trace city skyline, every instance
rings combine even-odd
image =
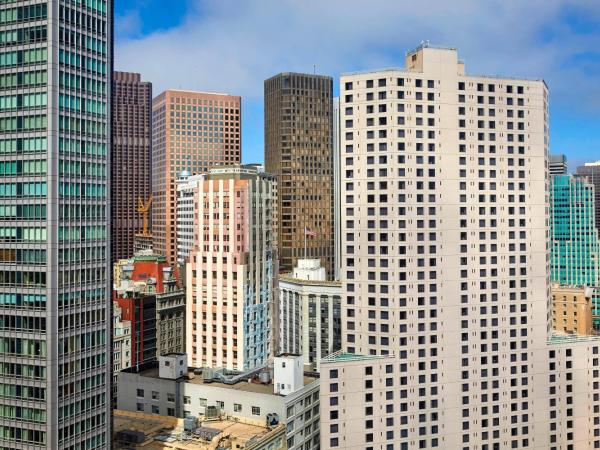
[[[289,4],[264,1],[256,3],[244,2],[234,5],[230,2],[190,1],[167,4],[153,0],[124,0],[117,3],[116,20],[116,69],[136,70],[155,83],[157,93],[167,87],[224,92],[243,96],[244,163],[263,162],[263,112],[262,81],[282,71],[313,72],[334,77],[334,95],[338,95],[337,81],[343,72],[395,66],[404,58],[404,51],[429,38],[432,44],[447,45],[458,48],[473,72],[546,79],[551,93],[550,153],[566,153],[571,170],[581,163],[594,160],[600,140],[594,129],[600,118],[600,90],[594,82],[600,71],[596,49],[599,37],[600,6],[588,1],[568,2],[556,0],[541,6],[539,2],[506,2],[501,5],[485,2],[469,8],[463,1],[450,7],[431,0],[428,9],[399,2],[377,2],[362,15],[338,2],[308,2],[304,8],[294,9]],[[166,71],[151,62],[150,52],[167,57],[166,61],[182,67],[177,71]],[[377,33],[372,33],[367,23],[377,23]],[[398,22],[404,20],[413,26],[397,27]],[[301,32],[307,26],[312,31],[307,36]]]
[[[412,450],[417,448],[571,450],[600,448],[600,71],[600,0],[457,1],[424,0],[319,1],[155,0],[0,0],[0,448],[82,450],[132,448],[208,450]]]

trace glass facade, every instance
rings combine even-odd
[[[108,203],[110,128],[110,76],[112,69],[112,1],[100,0],[0,1],[0,419],[0,448],[96,449],[110,447],[110,321]]]
[[[595,193],[594,186],[584,178],[579,178],[568,175],[556,175],[551,177],[550,203],[551,207],[551,276],[552,282],[568,285],[585,285],[594,289],[593,298],[593,325],[596,330],[600,329],[600,241],[597,229],[595,225]]]

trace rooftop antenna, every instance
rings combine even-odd
[[[316,64],[313,64],[313,75],[316,75]]]

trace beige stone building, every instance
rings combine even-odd
[[[459,449],[577,449],[600,448],[600,398],[595,393],[600,382],[599,341],[591,337],[555,336],[552,332],[549,259],[548,154],[549,129],[547,85],[541,80],[467,75],[455,49],[423,45],[407,53],[404,68],[345,74],[340,79],[342,351],[321,361],[321,448],[403,450],[422,448]]]
[[[173,90],[167,90],[153,99],[152,182],[153,203],[152,210],[153,251],[166,256],[170,265],[176,266],[176,179],[183,169],[195,174],[206,173],[210,167],[226,164],[238,164],[241,160],[241,97],[223,94]]]
[[[274,221],[277,197],[277,185],[272,175],[258,172],[255,166],[232,166],[211,169],[208,175],[197,179],[193,191],[193,223],[186,222],[192,229],[193,240],[186,268],[186,312],[187,328],[186,351],[193,367],[224,367],[230,369],[244,370],[264,365],[274,352],[272,326],[277,267],[275,226]],[[187,203],[189,197],[179,197]]]
[[[553,309],[553,327],[555,331],[584,336],[593,334],[592,317],[592,299],[593,289],[587,287],[575,286],[565,286],[556,284],[552,284],[551,290]]]

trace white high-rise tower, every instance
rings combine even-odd
[[[405,68],[343,75],[340,82],[342,307],[343,351],[324,359],[321,364],[321,448],[382,450],[432,448],[457,449],[535,449],[600,448],[598,341],[592,338],[554,336],[550,330],[548,218],[548,92],[544,81],[466,75],[455,49],[421,46],[407,54]]]

